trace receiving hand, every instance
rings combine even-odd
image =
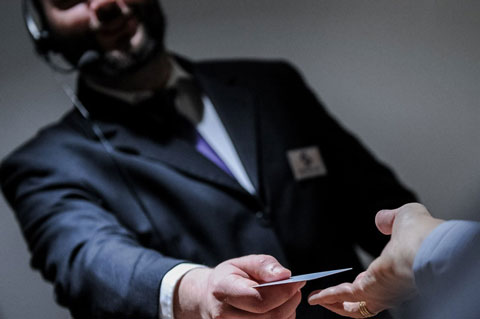
[[[224,319],[233,318],[237,319],[250,318],[271,318],[286,319],[295,318],[296,309],[301,300],[300,289],[304,286],[305,282],[258,288],[252,288],[255,284],[290,278],[291,272],[279,264],[275,258],[265,255],[251,255],[225,261],[213,269],[209,268],[198,268],[190,271],[183,277],[178,286],[174,300],[175,318],[179,319],[184,318],[220,318]]]
[[[312,292],[309,298],[310,305],[320,305],[340,315],[355,318],[363,318],[395,306],[413,296],[416,292],[412,267],[415,256],[422,242],[429,233],[443,221],[432,217],[423,205],[414,203],[405,205],[395,210],[384,210],[377,213],[376,220],[377,227],[383,234],[392,236],[379,258],[373,261],[367,270],[358,275],[353,283],[345,283],[322,290]],[[360,302],[364,302],[362,309]]]

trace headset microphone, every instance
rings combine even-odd
[[[100,53],[98,51],[94,50],[87,50],[87,51],[83,53],[78,62],[78,69],[84,70],[85,69],[95,64],[100,61],[101,57]]]

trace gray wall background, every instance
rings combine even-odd
[[[288,59],[301,69],[306,79],[336,117],[359,136],[378,157],[391,165],[404,182],[418,192],[422,200],[436,216],[447,218],[467,218],[480,220],[480,58],[480,2],[475,0],[350,0],[241,0],[178,1],[168,0],[163,3],[169,19],[168,45],[172,50],[196,59],[215,57],[259,57]],[[2,0],[0,4],[2,39],[0,43],[0,158],[4,156],[44,125],[56,119],[68,109],[69,102],[55,82],[48,68],[35,57],[21,21],[19,0]],[[34,318],[39,319],[68,318],[68,313],[55,305],[51,286],[43,282],[40,275],[30,269],[27,249],[11,211],[2,198],[0,207],[0,319]]]

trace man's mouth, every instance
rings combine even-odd
[[[127,49],[130,45],[130,39],[134,36],[138,29],[139,23],[136,17],[132,15],[126,16],[128,17],[123,16],[116,19],[107,24],[102,24],[96,32],[97,38],[101,46],[106,50],[123,49]]]

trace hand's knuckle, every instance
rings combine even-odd
[[[301,302],[302,298],[302,294],[300,292],[298,293],[294,296],[295,300],[295,308],[297,308]]]
[[[211,319],[221,319],[223,314],[219,312],[213,312],[210,316]]]
[[[265,314],[265,318],[270,319],[276,319],[285,318],[287,317],[287,313],[286,309],[283,308],[285,307],[279,307]]]
[[[257,300],[255,300],[250,303],[250,307],[255,310],[256,313],[260,313],[262,314],[268,312],[268,310],[270,310],[268,306],[265,302],[261,302]]]
[[[218,319],[225,318],[226,316],[226,310],[224,306],[220,305],[216,307],[211,311],[210,316],[211,319]]]
[[[227,297],[227,296],[224,291],[221,287],[222,287],[221,283],[217,281],[218,282],[212,282],[209,288],[209,290],[214,297],[218,300],[220,301],[224,301]]]
[[[287,286],[278,292],[277,297],[283,299],[283,300],[287,300],[289,299],[296,294],[297,290],[296,291],[294,287],[289,287]]]
[[[212,318],[213,319],[225,319],[225,314],[222,312],[218,312],[217,314],[216,312]]]
[[[267,319],[278,319],[282,317],[279,317],[277,313],[274,311],[272,311],[270,312],[266,314],[265,314],[264,318]]]
[[[269,255],[265,255],[261,254],[263,255],[257,255],[258,260],[259,258],[259,263],[263,265],[271,264],[272,263],[277,262],[277,260],[273,257]]]

